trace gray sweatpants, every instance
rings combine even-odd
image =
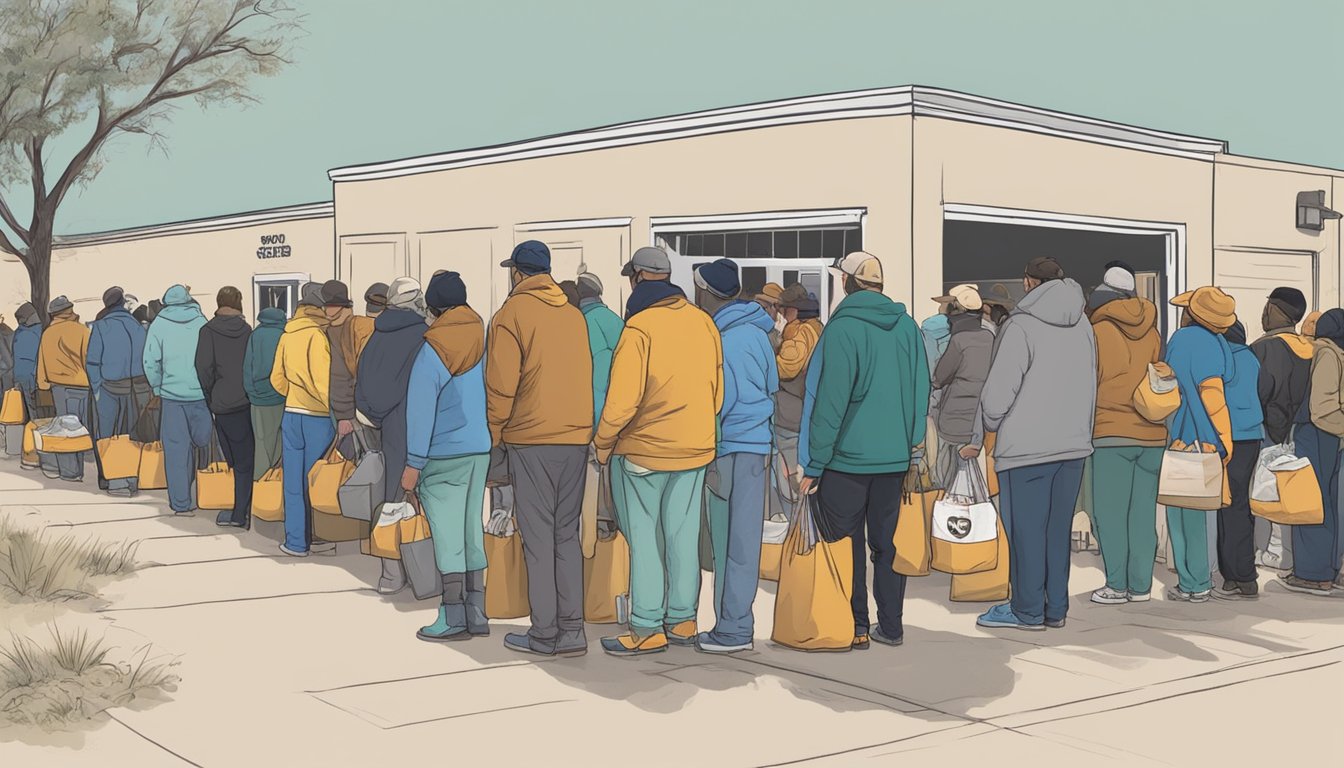
[[[528,576],[528,593],[531,609],[531,628],[528,633],[534,648],[549,650],[586,646],[583,609],[583,560],[580,539],[580,525],[588,448],[587,444],[575,446],[557,445],[507,445],[514,496],[515,517],[522,539]]]

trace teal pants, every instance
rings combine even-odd
[[[1209,512],[1175,507],[1167,507],[1168,532],[1171,538],[1173,555],[1178,575],[1179,590],[1189,593],[1205,592],[1212,588],[1212,578],[1208,547],[1208,526]]]
[[[443,574],[465,573],[486,568],[487,563],[483,543],[483,511],[486,475],[489,463],[489,454],[478,454],[445,459],[431,459],[421,473],[417,492],[430,527],[438,570]]]
[[[1092,505],[1090,509],[1104,564],[1107,586],[1114,590],[1146,595],[1151,591],[1155,558],[1157,549],[1156,512],[1159,475],[1164,451],[1162,447],[1127,446],[1096,448],[1092,458]]]
[[[629,543],[631,562],[630,628],[638,634],[647,635],[695,618],[697,613],[700,583],[699,552],[701,514],[705,468],[674,472],[657,472],[634,467],[621,456],[613,460],[613,493],[621,526]]]

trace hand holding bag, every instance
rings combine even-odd
[[[989,501],[988,490],[977,463],[962,459],[956,476],[945,497],[934,504],[931,525],[931,569],[952,574],[968,574],[994,570],[998,564],[998,514],[993,504]]]

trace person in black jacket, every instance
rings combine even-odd
[[[1307,300],[1301,291],[1290,287],[1277,287],[1270,293],[1262,315],[1262,324],[1265,334],[1250,346],[1260,364],[1258,392],[1263,411],[1267,446],[1282,444],[1290,439],[1293,425],[1306,401],[1310,382],[1311,363],[1314,350],[1311,340],[1298,335],[1297,326],[1306,314]],[[1261,564],[1270,568],[1289,569],[1292,565],[1291,539],[1272,529],[1267,520],[1256,519],[1256,547],[1262,551]]]
[[[195,363],[199,379],[209,408],[215,419],[215,431],[226,461],[233,471],[235,483],[234,509],[221,511],[217,517],[217,526],[247,528],[250,524],[255,452],[249,399],[244,388],[244,361],[251,328],[242,316],[242,294],[236,287],[226,286],[217,293],[218,308],[213,318],[201,328]]]

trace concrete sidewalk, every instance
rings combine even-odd
[[[294,765],[363,766],[470,761],[489,764],[762,766],[800,763],[880,765],[926,755],[945,765],[1107,762],[1128,766],[1287,760],[1283,736],[1291,730],[1293,752],[1322,755],[1340,748],[1334,727],[1344,684],[1344,600],[1305,597],[1280,590],[1266,572],[1259,602],[1189,605],[1162,601],[1106,609],[1086,601],[1101,579],[1099,557],[1084,553],[1075,558],[1068,628],[1040,633],[979,630],[973,620],[983,605],[949,603],[946,575],[910,581],[904,646],[840,654],[803,654],[769,644],[774,584],[764,584],[757,601],[757,650],[725,659],[682,649],[632,661],[605,657],[596,641],[614,628],[589,625],[590,654],[580,659],[539,659],[504,650],[502,634],[522,624],[495,622],[492,637],[440,646],[415,640],[415,630],[432,619],[435,603],[376,595],[377,564],[350,544],[332,557],[284,558],[276,551],[273,525],[240,535],[215,527],[213,512],[174,518],[159,493],[124,501],[18,470],[17,461],[0,462],[0,511],[22,523],[112,539],[141,540],[140,559],[154,564],[108,587],[95,611],[66,607],[61,621],[95,627],[121,648],[144,645],[181,656],[182,685],[167,701],[114,710],[106,720],[73,734],[0,730],[0,766]],[[20,631],[32,630],[55,614],[34,609],[6,619]],[[710,619],[708,575],[702,593],[702,617]]]

